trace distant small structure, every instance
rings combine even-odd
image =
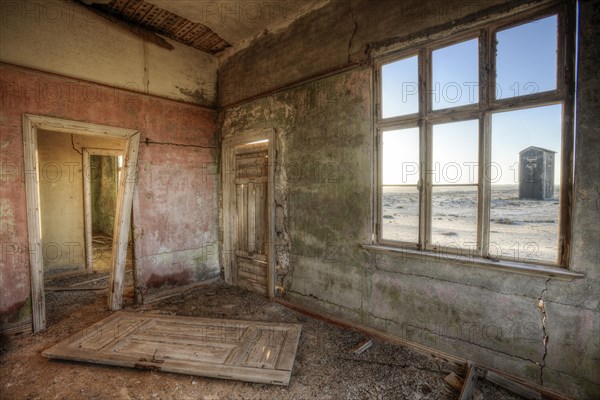
[[[534,146],[530,146],[519,153],[519,199],[525,199],[542,200],[549,199],[554,197],[554,183],[555,151],[550,150]]]

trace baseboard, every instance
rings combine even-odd
[[[175,296],[180,295],[185,292],[192,289],[214,283],[220,280],[220,277],[216,277],[205,281],[194,282],[190,284],[169,289],[143,296],[143,304],[149,304],[161,300]]]
[[[475,363],[469,360],[425,346],[385,332],[338,317],[287,301],[280,298],[273,298],[275,302],[314,318],[326,321],[338,326],[354,330],[359,331],[366,335],[389,343],[407,347],[433,359],[442,360],[458,367],[464,367],[468,362],[483,370],[488,370],[513,382],[526,387],[538,393],[546,400],[573,400],[565,395],[529,381],[521,377],[513,375],[489,366]]]
[[[32,325],[31,321],[26,321],[24,322],[16,323],[0,325],[0,334],[5,334],[5,335],[9,334],[26,333],[26,332],[31,333],[32,331]]]
[[[45,276],[44,277],[44,281],[50,281],[48,280],[58,279],[76,276],[79,275],[87,274],[88,273],[86,269],[85,268],[83,269],[70,270],[68,271],[62,272]]]

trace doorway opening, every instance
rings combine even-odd
[[[87,290],[103,290],[107,293],[109,309],[116,310],[122,306],[128,250],[130,241],[130,224],[133,188],[135,183],[135,169],[139,139],[139,133],[133,130],[32,115],[23,115],[23,128],[26,180],[27,212],[31,277],[32,321],[34,333],[46,328],[47,320],[46,292],[83,292]],[[107,183],[110,179],[115,180],[107,191],[112,197],[112,233],[107,239],[111,243],[106,272],[94,271],[92,221],[92,190],[97,181]],[[91,156],[96,151],[109,153],[108,165],[114,161],[113,172],[116,176],[110,176],[110,167],[91,168],[91,162],[96,162]],[[61,301],[55,302],[56,296],[50,296],[51,306],[58,310],[64,308]],[[118,156],[122,156],[121,171],[118,170]],[[88,274],[104,275],[93,278]],[[96,197],[101,201],[101,194],[95,193]],[[70,300],[77,302],[81,297]],[[111,232],[107,226],[104,232]]]
[[[223,258],[225,281],[272,298],[274,293],[275,256],[274,251],[274,167],[274,135],[272,130],[261,130],[223,139],[223,211]]]
[[[84,148],[82,152],[83,168],[85,177],[83,185],[84,201],[84,214],[86,257],[86,269],[88,273],[105,273],[110,272],[113,255],[113,240],[118,193],[118,186],[123,164],[123,157],[122,150],[103,148]],[[131,268],[131,248],[132,236],[130,228],[127,255],[127,267]]]
[[[98,272],[109,272],[112,258],[112,239],[114,227],[114,218],[116,206],[118,183],[118,179],[119,159],[122,163],[122,156],[98,155],[90,155],[90,171],[91,223],[92,249],[91,253],[92,263],[91,270]]]

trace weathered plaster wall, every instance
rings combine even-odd
[[[83,185],[82,156],[80,152],[73,147],[71,141],[72,135],[67,133],[50,132],[39,130],[38,138],[39,191],[43,264],[45,274],[49,274],[85,268]]]
[[[3,0],[0,4],[0,61],[10,63],[144,93],[205,105],[214,105],[216,93],[216,59],[210,55],[167,39],[174,49],[168,50],[147,42],[71,0]]]
[[[221,105],[228,105],[244,99],[350,62],[368,60],[372,51],[389,44],[400,38],[407,38],[415,33],[428,30],[432,32],[441,29],[450,29],[465,16],[477,13],[477,17],[484,17],[497,12],[509,10],[511,5],[528,2],[524,0],[505,1],[501,0],[475,1],[455,0],[430,0],[426,1],[414,0],[332,0],[329,4],[304,16],[291,24],[289,29],[266,34],[257,39],[246,48],[219,62],[219,101]]]
[[[23,159],[22,113],[29,113],[108,125],[139,130],[141,136],[133,206],[133,230],[136,266],[141,272],[141,285],[144,292],[214,277],[219,274],[218,255],[206,251],[206,244],[216,242],[218,238],[217,180],[213,166],[216,160],[215,142],[216,112],[196,106],[106,87],[6,65],[0,65],[0,122],[2,179],[0,236],[2,243],[2,257],[0,261],[0,322],[4,324],[28,321],[30,314],[29,258],[28,247]],[[51,92],[39,88],[66,88],[71,88],[59,97],[52,97]]]
[[[103,233],[110,236],[113,235],[114,222],[116,206],[118,174],[117,169],[117,160],[116,156],[98,156],[92,155],[90,158],[90,168],[92,211],[92,231]]]
[[[600,146],[597,111],[600,101],[597,94],[598,82],[598,18],[594,15],[592,2],[582,3],[581,18],[575,193],[572,270],[584,273],[587,277],[572,282],[471,267],[444,258],[430,259],[374,254],[361,250],[359,244],[371,241],[373,160],[371,68],[363,67],[265,96],[223,111],[222,136],[229,136],[260,128],[275,128],[277,137],[276,178],[276,240],[278,279],[287,300],[355,321],[522,377],[577,398],[592,399],[600,397],[599,365],[600,217],[599,160]],[[269,81],[262,89],[301,78],[327,66],[341,63],[348,58],[348,44],[360,39],[365,44],[384,35],[403,36],[418,27],[435,26],[474,10],[471,2],[444,2],[447,7],[431,9],[433,2],[383,2],[351,1],[358,24],[355,33],[349,15],[334,19],[335,9],[332,14],[298,21],[287,32],[266,36],[225,63],[221,72],[223,104],[253,95],[258,83]]]

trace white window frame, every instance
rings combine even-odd
[[[568,268],[570,256],[571,225],[573,182],[575,59],[575,8],[573,2],[568,4],[548,5],[502,19],[438,40],[418,44],[378,59],[374,63],[375,97],[374,119],[377,168],[377,181],[375,208],[375,245],[409,253],[440,253],[451,254],[481,263],[504,261],[522,262],[522,260],[497,260],[490,257],[489,250],[491,182],[484,169],[491,161],[491,117],[493,113],[560,104],[562,105],[560,208],[558,255],[555,263],[527,259],[524,264]],[[432,125],[467,120],[479,120],[479,156],[478,175],[477,248],[466,253],[464,249],[437,247],[431,243],[431,202],[432,180],[427,171],[431,171],[432,135]],[[557,77],[555,90],[502,99],[495,99],[495,38],[498,31],[553,15],[557,15]],[[382,204],[382,133],[388,131],[418,127],[420,134],[420,157],[421,163],[419,186],[419,243],[411,243],[382,239]],[[475,38],[479,44],[479,103],[434,110],[432,106],[432,95],[428,93],[432,80],[432,51]],[[382,118],[382,65],[418,55],[419,95],[419,113],[387,118]]]

